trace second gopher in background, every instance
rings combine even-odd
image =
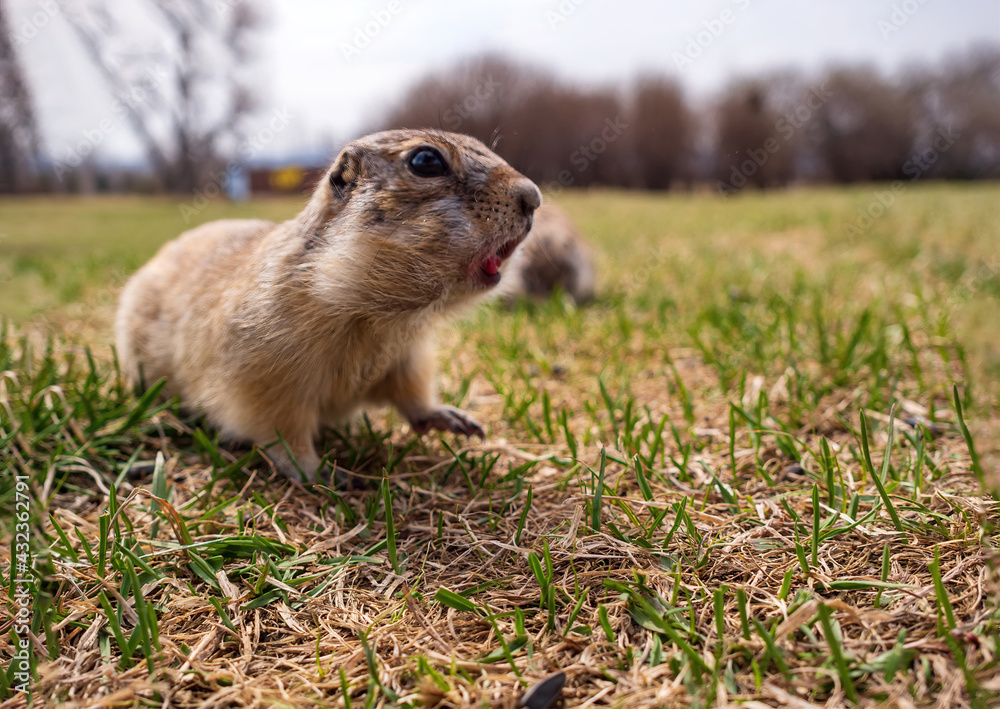
[[[591,248],[565,212],[557,206],[547,202],[536,211],[533,226],[528,239],[515,257],[508,282],[504,289],[505,297],[509,303],[521,295],[542,299],[549,298],[558,288],[572,297],[578,305],[593,299],[595,287],[594,258]]]
[[[433,330],[444,316],[481,299],[500,282],[504,264],[527,235],[542,197],[536,186],[474,138],[440,131],[397,130],[374,134],[351,143],[339,154],[299,216],[280,224],[256,220],[220,220],[192,229],[166,245],[129,281],[122,294],[116,322],[118,352],[126,374],[136,382],[151,383],[165,377],[168,395],[178,394],[184,407],[205,414],[227,439],[250,441],[265,447],[280,470],[291,478],[314,480],[321,463],[314,444],[322,426],[346,420],[365,404],[392,403],[418,433],[433,429],[483,436],[482,428],[465,412],[439,404],[435,396]],[[281,435],[295,460],[276,440]]]

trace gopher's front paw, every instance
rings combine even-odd
[[[329,473],[324,474],[324,469],[319,458],[314,451],[302,449],[297,454],[293,451],[294,458],[280,445],[276,444],[266,449],[266,455],[278,471],[290,479],[303,484],[310,484],[323,481],[329,478]]]
[[[448,406],[442,406],[426,414],[410,420],[411,427],[418,434],[422,434],[432,429],[460,434],[467,436],[477,435],[480,439],[485,439],[485,433],[479,424],[467,413],[459,409]]]

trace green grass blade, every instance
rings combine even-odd
[[[384,510],[386,529],[387,550],[392,570],[401,577],[402,573],[398,561],[396,542],[396,533],[394,524],[392,500],[392,495],[389,484],[388,471],[383,467],[381,490],[381,494]]]
[[[594,492],[592,504],[592,508],[591,529],[596,533],[600,532],[601,522],[602,502],[607,456],[606,449],[602,447],[600,453],[600,458],[599,469],[594,487]]]
[[[861,442],[865,467],[869,477],[875,485],[879,495],[884,503],[896,530],[905,533],[905,529],[888,494],[887,494],[882,481],[876,472],[872,463],[870,451],[867,420],[863,409],[860,414],[861,428]],[[887,466],[886,462],[891,454],[892,444],[893,420],[890,415],[889,436],[883,467]]]
[[[960,430],[965,441],[970,457],[972,470],[982,489],[987,492],[985,477],[973,440],[971,433],[965,421],[964,412],[957,384],[953,386],[953,401]],[[993,499],[997,499],[997,491],[992,491]]]
[[[833,626],[831,609],[821,602],[817,609],[831,655],[833,659],[845,694],[851,702],[857,704],[858,700],[857,692],[842,649],[839,637]]]

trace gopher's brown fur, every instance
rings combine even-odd
[[[322,426],[345,420],[366,404],[391,403],[418,432],[435,429],[482,436],[482,429],[465,412],[439,404],[435,398],[433,329],[446,315],[485,296],[500,280],[501,265],[527,234],[541,197],[537,187],[474,138],[441,131],[403,131],[380,132],[353,142],[340,153],[299,216],[280,224],[256,220],[221,220],[192,229],[168,244],[130,280],[123,291],[116,322],[118,352],[126,373],[137,382],[151,383],[166,377],[168,394],[178,394],[185,407],[205,414],[226,438],[270,445],[268,456],[289,477],[314,479],[321,462],[313,443]],[[280,434],[290,448],[294,462],[276,442]]]
[[[594,258],[592,250],[584,238],[565,212],[557,206],[547,202],[535,212],[533,226],[526,242],[516,255],[504,290],[505,296],[510,303],[520,295],[541,299],[550,297],[558,288],[573,298],[578,305],[593,299],[595,287]]]

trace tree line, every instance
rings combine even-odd
[[[669,74],[648,73],[616,86],[584,86],[571,83],[544,69],[488,54],[420,79],[363,132],[398,127],[430,127],[467,133],[482,139],[517,168],[540,183],[581,187],[600,185],[659,190],[709,184],[725,195],[749,188],[775,188],[799,181],[847,183],[868,181],[928,179],[994,179],[1000,176],[1000,44],[981,46],[942,63],[887,77],[865,67],[839,67],[814,76],[789,70],[735,81],[715,96],[693,100]],[[129,16],[114,12],[112,0],[82,0],[68,5],[42,0],[37,11],[13,25],[4,0],[0,0],[0,192],[93,189],[103,174],[95,159],[106,136],[121,123],[137,137],[146,156],[146,173],[115,176],[117,189],[215,195],[257,155],[247,129],[250,117],[263,109],[256,97],[250,63],[262,23],[256,0],[141,0]],[[57,16],[71,27],[83,55],[96,69],[114,103],[105,119],[83,131],[80,141],[45,152],[19,50]]]
[[[708,183],[725,195],[749,188],[778,188],[797,181],[844,183],[920,179],[994,179],[1000,176],[1000,46],[977,47],[938,66],[914,69],[892,79],[866,67],[837,67],[814,77],[792,71],[738,80],[711,99],[693,102],[675,79],[665,75],[642,75],[625,87],[581,87],[561,80],[543,69],[488,55],[454,68],[429,75],[412,86],[370,129],[431,127],[471,134],[491,146],[509,162],[537,182],[567,186],[604,185],[645,189],[668,189]]]

